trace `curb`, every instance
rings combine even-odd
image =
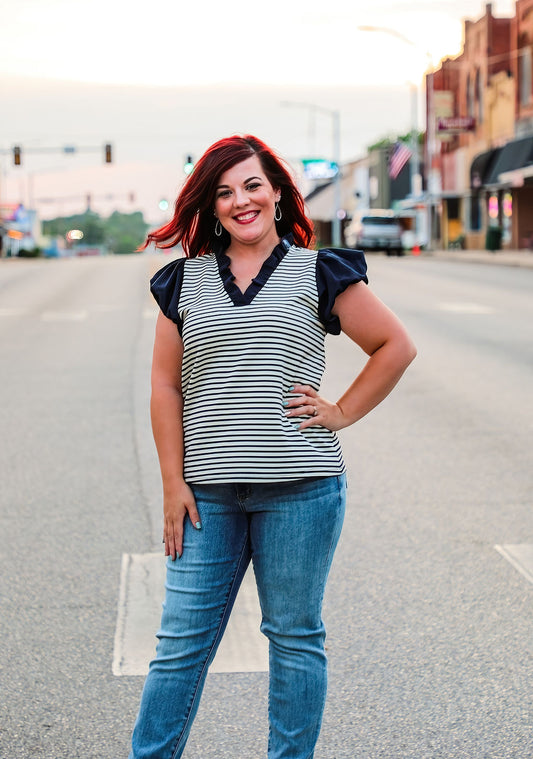
[[[526,250],[502,250],[498,251],[472,250],[437,250],[433,251],[423,251],[419,258],[437,258],[443,260],[492,265],[525,268],[533,268],[533,252]]]

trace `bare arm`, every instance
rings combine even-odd
[[[339,430],[356,422],[368,413],[389,394],[416,355],[416,349],[401,321],[379,300],[364,283],[356,283],[347,288],[336,300],[333,313],[339,317],[342,330],[368,354],[369,358],[363,369],[337,403],[332,403],[318,395],[314,389],[306,385],[295,385],[294,391],[303,395],[289,401],[289,417],[310,414],[316,408],[317,414],[302,422],[300,429],[318,424],[332,430]]]
[[[183,352],[183,345],[175,324],[160,312],[156,326],[151,378],[152,390],[150,407],[153,433],[158,454],[163,485],[164,531],[165,555],[170,555],[174,559],[183,553],[183,524],[187,513],[194,527],[200,529],[200,519],[192,492],[184,480],[183,470],[184,452],[182,415],[183,401],[181,389],[181,368]]]

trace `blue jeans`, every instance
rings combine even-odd
[[[253,564],[262,614],[261,630],[269,638],[269,726],[268,759],[312,759],[322,720],[327,685],[326,658],[324,651],[325,632],[321,611],[325,585],[344,518],[346,484],[344,475],[279,483],[260,483],[221,485],[192,485],[203,526],[199,532],[186,522],[183,557],[167,561],[166,592],[156,657],[150,664],[132,740],[130,759],[178,759],[182,755],[198,706],[208,669],[226,626],[237,592],[250,560]]]

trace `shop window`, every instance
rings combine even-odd
[[[476,193],[471,196],[470,201],[470,212],[469,216],[470,226],[470,231],[476,232],[481,230],[481,222],[482,218],[481,205],[481,201],[480,194]]]
[[[500,224],[500,196],[498,192],[494,192],[489,195],[487,209],[488,207],[488,221],[489,227],[498,227]]]
[[[447,203],[447,209],[448,219],[452,220],[456,220],[460,218],[459,209],[459,198],[448,198]]]
[[[503,196],[502,211],[503,209],[503,241],[507,243],[511,243],[512,233],[512,225],[513,203],[512,194],[509,192],[505,192]]]

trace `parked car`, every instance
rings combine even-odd
[[[349,244],[356,248],[364,250],[383,251],[388,255],[403,255],[402,237],[403,229],[399,219],[390,211],[371,210],[360,218],[352,231],[351,240],[347,237]]]

